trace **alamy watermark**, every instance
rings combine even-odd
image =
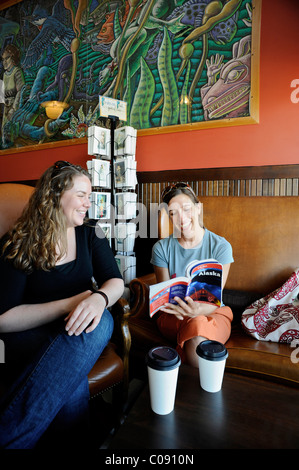
[[[159,238],[159,213],[163,214],[163,212],[168,215],[168,205],[165,203],[149,203],[149,212],[144,204],[137,202],[132,202],[136,208],[136,216],[132,218],[127,217],[119,218],[118,210],[112,205],[110,205],[110,215],[109,222],[111,225],[111,238],[116,238],[117,236],[115,228],[117,224],[126,221],[126,223],[134,223],[136,226],[136,230],[133,236],[143,238],[151,238],[155,239]],[[163,224],[163,237],[169,236],[170,225],[166,223],[167,224]],[[203,227],[203,204],[199,203],[201,207],[199,218],[200,223]],[[99,238],[103,238],[106,234],[96,227],[96,233]],[[181,233],[181,229],[176,226],[176,237],[180,237]],[[101,219],[98,220],[99,228],[101,225]],[[128,210],[129,214],[132,211]],[[131,204],[129,201],[127,204]]]
[[[111,238],[115,238],[116,234],[115,231],[115,227],[120,221],[120,223],[126,220],[126,223],[134,223],[136,226],[136,232],[134,233],[134,237],[147,238],[158,238],[159,212],[165,210],[168,214],[168,208],[167,204],[163,203],[150,203],[149,214],[144,204],[137,202],[129,202],[126,204],[134,204],[134,208],[137,208],[133,212],[136,213],[136,216],[130,219],[125,216],[126,212],[131,213],[131,208],[124,208],[124,218],[120,218],[119,215],[118,209],[111,205],[110,206],[110,217],[109,221],[111,224]],[[104,235],[99,231],[96,230],[97,235],[100,239]],[[98,220],[99,224],[101,223],[101,219]]]
[[[299,102],[299,79],[293,79],[291,83],[290,87],[295,89],[292,91],[290,96],[291,102],[295,104]]]
[[[291,362],[294,364],[298,364],[299,362],[299,337],[298,339],[294,339],[290,344],[291,347],[294,348],[296,348],[292,351],[291,356]]]

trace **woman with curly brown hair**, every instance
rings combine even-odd
[[[94,221],[85,221],[90,204],[91,183],[88,172],[79,166],[61,160],[44,172],[38,183],[28,205],[15,225],[1,240],[0,272],[2,281],[0,287],[1,304],[0,311],[0,338],[4,341],[6,358],[3,379],[10,385],[9,392],[2,401],[0,412],[0,448],[34,448],[47,429],[54,431],[54,435],[65,443],[66,439],[77,439],[78,444],[87,431],[81,424],[87,417],[89,393],[87,376],[109,340],[113,329],[113,320],[107,308],[115,303],[123,293],[123,282],[107,240]],[[100,289],[94,289],[94,280]]]

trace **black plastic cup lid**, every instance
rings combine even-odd
[[[223,344],[217,341],[210,340],[206,340],[206,341],[201,342],[197,347],[196,351],[197,355],[208,360],[214,361],[221,360],[222,360],[228,356],[228,354],[227,350]]]
[[[159,346],[151,349],[148,353],[146,357],[146,363],[148,366],[158,370],[170,370],[174,368],[180,366],[181,360],[176,350],[172,348],[163,346]]]

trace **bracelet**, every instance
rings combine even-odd
[[[107,295],[102,291],[98,290],[94,290],[93,293],[99,294],[104,298],[106,303],[105,307],[107,307],[109,303],[109,300]]]

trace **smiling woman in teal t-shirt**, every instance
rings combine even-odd
[[[172,222],[174,231],[169,237],[158,241],[153,247],[151,262],[154,266],[157,282],[162,282],[175,277],[186,275],[186,267],[192,261],[213,258],[220,262],[223,266],[223,288],[228,276],[230,265],[234,260],[230,243],[224,238],[203,227],[200,222],[201,206],[191,187],[185,183],[178,183],[166,188],[162,194],[162,201],[168,205],[169,216]],[[190,297],[186,297],[184,301],[176,297],[177,304],[167,304],[161,308],[157,320],[157,325],[163,335],[169,339],[177,342],[177,348],[181,355],[183,360],[196,367],[198,366],[198,360],[196,352],[197,345],[206,339],[215,340],[225,343],[229,338],[231,330],[232,312],[230,308],[225,306],[219,307],[211,304],[193,301]]]

